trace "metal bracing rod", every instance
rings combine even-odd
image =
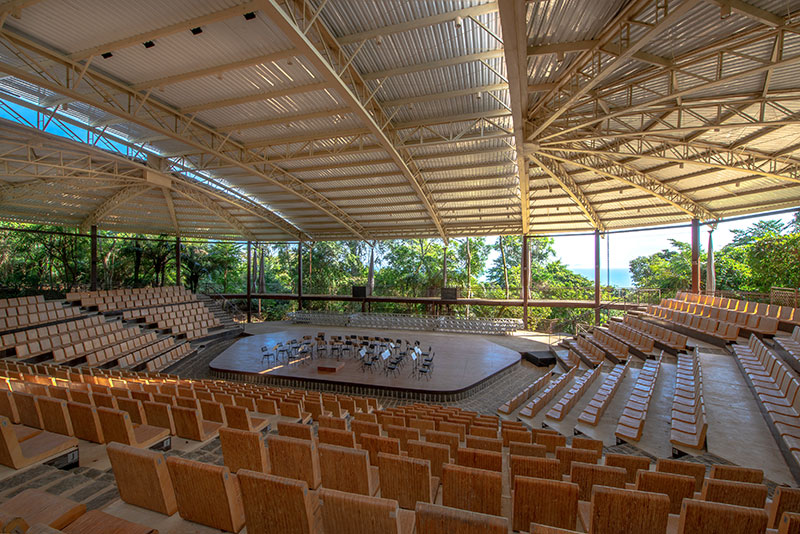
[[[593,227],[601,231],[605,230],[604,226],[592,205],[579,186],[558,161],[553,160],[545,154],[527,155],[531,162],[537,165],[549,175],[568,194],[590,222]]]
[[[94,210],[78,225],[81,232],[85,232],[90,226],[97,225],[110,213],[118,207],[151,190],[153,186],[142,184],[125,186],[116,193],[110,197]]]

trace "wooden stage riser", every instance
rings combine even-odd
[[[389,398],[429,402],[459,402],[490,386],[514,370],[517,366],[511,366],[463,391],[452,393],[437,393],[391,388],[372,387],[352,384],[322,381],[314,381],[307,379],[290,379],[266,375],[259,375],[211,370],[211,375],[215,378],[232,381],[288,388],[302,389],[341,394],[347,394],[380,398]]]

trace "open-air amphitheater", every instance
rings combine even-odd
[[[700,284],[699,228],[738,217],[799,207],[800,2],[793,0],[190,0],[125,2],[120,0],[4,0],[0,13],[0,220],[72,227],[91,244],[91,284],[60,296],[26,295],[0,301],[0,531],[35,534],[385,533],[800,534],[800,308],[795,300],[758,302],[703,293]],[[507,299],[303,294],[302,246],[311,242],[523,235],[521,294]],[[692,242],[692,272],[683,292],[647,306],[600,301],[600,237],[644,227],[668,227]],[[539,302],[530,298],[528,236],[594,234],[595,299]],[[99,231],[174,237],[177,287],[105,288],[97,276]],[[197,295],[182,287],[180,243],[196,238],[247,243],[247,294]],[[292,295],[256,294],[250,284],[250,245],[277,242],[298,244],[298,284]],[[594,309],[595,324],[571,337],[555,338],[525,330],[531,306]],[[297,309],[285,321],[250,323],[252,300],[294,300]],[[451,313],[457,305],[522,308],[524,321],[477,319]],[[372,302],[423,304],[430,315],[371,314]],[[336,300],[362,304],[361,313],[310,312],[305,303]],[[246,301],[247,321],[229,314],[229,300]]]

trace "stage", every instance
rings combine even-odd
[[[292,387],[303,387],[358,394],[389,395],[445,400],[455,400],[463,397],[521,361],[520,353],[492,342],[481,336],[392,330],[356,329],[338,327],[306,326],[290,326],[284,331],[247,336],[238,340],[208,364],[213,374],[222,378]],[[313,336],[324,331],[328,340],[332,336],[347,336],[351,335],[376,336],[419,342],[424,351],[430,346],[435,353],[434,368],[430,378],[410,376],[414,364],[409,357],[398,373],[386,376],[381,366],[371,371],[362,372],[360,361],[346,354],[337,362],[337,357],[319,357],[286,363],[284,357],[279,364],[273,360],[262,364],[261,347],[266,346],[272,349],[276,344],[309,335]],[[318,370],[318,366],[323,366],[325,370]]]

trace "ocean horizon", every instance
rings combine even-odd
[[[630,270],[625,268],[614,268],[610,269],[610,274],[608,269],[601,268],[600,273],[600,280],[602,285],[606,285],[609,280],[609,273],[610,275],[610,285],[617,287],[632,287],[633,285]],[[594,268],[569,268],[574,272],[579,274],[591,280],[594,279]]]

